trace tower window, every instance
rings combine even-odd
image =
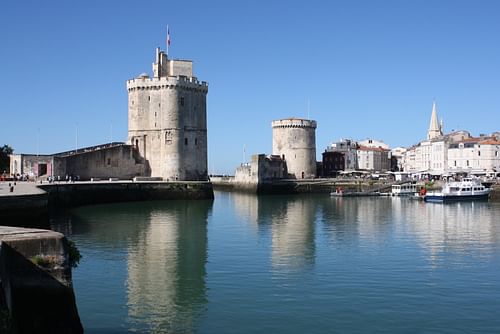
[[[184,97],[181,97],[180,100],[180,105],[183,106],[184,106]]]
[[[169,131],[168,130],[165,134],[165,143],[168,145],[172,144],[172,133]]]
[[[195,140],[195,145],[197,145],[198,141],[196,137]]]
[[[152,100],[151,99],[150,95],[149,97],[148,95],[148,101]]]
[[[186,146],[187,144],[188,146],[188,138],[185,138],[185,142],[184,140]]]

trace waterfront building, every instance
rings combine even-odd
[[[448,150],[448,170],[451,172],[467,172],[471,174],[490,174],[500,170],[500,142],[494,136],[488,137],[468,138],[461,141],[450,144]]]
[[[390,150],[380,147],[372,147],[364,146],[360,145],[357,150],[358,169],[366,171],[380,171],[378,172],[387,171],[390,169],[390,161],[389,154]]]
[[[395,171],[394,172],[403,170],[404,158],[405,153],[407,149],[403,147],[398,147],[391,149],[390,155],[391,157],[391,171]]]
[[[323,176],[335,176],[341,171],[354,171],[358,170],[369,171],[386,171],[390,170],[390,151],[388,145],[381,141],[371,139],[367,139],[359,142],[348,139],[342,139],[338,142],[332,143],[323,153]]]
[[[424,175],[434,177],[447,177],[453,174],[462,173],[481,175],[492,175],[500,171],[500,139],[497,131],[489,136],[483,134],[478,137],[472,137],[468,131],[461,130],[452,132],[447,134],[443,134],[443,121],[439,125],[436,106],[433,102],[430,124],[427,134],[427,139],[422,141],[406,150],[402,157],[402,166],[404,171],[418,175]]]
[[[358,167],[357,152],[358,144],[356,141],[349,139],[341,139],[337,142],[331,143],[322,154],[323,176],[336,176],[340,171],[351,170],[356,170]]]
[[[127,81],[128,99],[128,119],[129,127],[128,131],[129,143],[134,146],[147,165],[146,176],[161,177],[165,180],[207,180],[207,138],[206,97],[208,90],[208,84],[204,81],[199,81],[193,74],[193,63],[189,60],[169,60],[166,53],[157,48],[155,61],[153,65],[153,78],[144,73],[135,78]]]
[[[317,126],[316,121],[297,118],[289,118],[272,121],[273,141],[273,146],[272,154],[279,156],[286,162],[288,177],[298,179],[307,179],[316,177],[316,152],[315,131]]]

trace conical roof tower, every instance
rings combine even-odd
[[[437,114],[436,104],[437,103],[433,102],[432,112],[427,137],[428,140],[438,137],[443,135],[442,130],[442,126],[439,125]]]

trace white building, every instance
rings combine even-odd
[[[405,172],[430,174],[436,176],[446,175],[452,173],[465,172],[475,174],[490,174],[500,171],[500,157],[498,152],[500,151],[500,137],[497,132],[489,136],[482,135],[476,138],[471,137],[470,133],[466,131],[455,131],[445,135],[443,133],[443,124],[438,124],[437,112],[435,103],[433,103],[431,119],[429,129],[427,135],[427,139],[407,149],[402,158],[402,165]]]
[[[357,152],[358,165],[358,169],[370,171],[386,171],[390,170],[390,161],[389,154],[390,150],[380,147],[375,147],[359,146]]]

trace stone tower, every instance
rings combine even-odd
[[[442,124],[443,123],[439,124],[437,114],[436,104],[434,101],[433,104],[431,118],[430,123],[428,131],[427,138],[429,140],[443,135],[442,128]]]
[[[295,118],[276,120],[272,122],[273,136],[273,155],[280,155],[285,161],[287,166],[289,177],[298,179],[307,178],[314,178],[316,175],[316,152],[315,137],[316,121]]]
[[[127,81],[128,99],[128,133],[129,141],[146,162],[146,176],[161,177],[165,180],[188,180],[203,181],[208,179],[207,172],[207,134],[206,97],[208,90],[208,84],[203,81],[199,81],[193,76],[192,61],[186,60],[169,60],[164,52],[157,48],[155,61],[153,65],[153,78],[144,73],[134,79]]]

